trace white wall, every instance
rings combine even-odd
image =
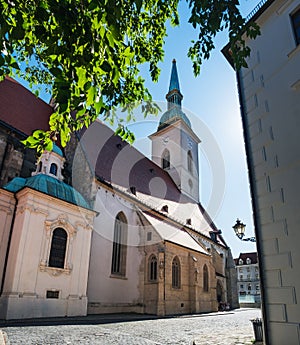
[[[18,202],[9,255],[9,262],[3,292],[0,300],[2,316],[7,319],[58,316],[86,315],[87,301],[86,293],[92,223],[94,212],[83,209],[47,195],[26,188],[17,193]],[[48,260],[50,251],[52,231],[57,227],[64,228],[68,234],[67,250],[64,269],[48,267]],[[47,290],[59,291],[59,299],[46,299]]]
[[[144,259],[138,246],[140,243],[140,230],[136,213],[133,208],[134,206],[128,201],[100,186],[99,186],[94,207],[100,213],[95,219],[92,239],[91,254],[88,285],[89,313],[97,313],[131,311],[136,311],[140,308],[138,305],[141,301],[141,293],[140,278],[142,282],[144,280],[139,274],[140,269]],[[125,277],[117,277],[111,274],[112,250],[115,219],[119,212],[123,212],[128,222],[127,253]]]
[[[299,142],[300,120],[300,45],[296,47],[290,18],[290,14],[300,5],[300,1],[289,1],[277,0],[260,17],[257,21],[261,28],[261,35],[254,41],[248,42],[252,50],[249,62],[249,69],[243,69],[240,74],[241,80],[242,96],[245,108],[244,125],[246,140],[249,146],[247,152],[250,163],[249,169],[252,174],[252,190],[256,207],[255,214],[257,235],[264,287],[263,294],[266,313],[265,315],[269,344],[276,345],[287,343],[291,345],[300,343],[300,309],[299,305],[300,295],[300,280],[299,273],[300,253],[299,249],[300,237],[299,225],[300,221],[299,205],[300,201],[300,147]]]

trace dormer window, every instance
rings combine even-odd
[[[243,260],[241,259],[239,259],[239,265],[243,265]]]
[[[56,164],[54,163],[52,163],[50,167],[50,174],[57,176],[57,171],[58,169]]]
[[[191,218],[187,218],[189,219],[186,219],[186,223],[187,225],[191,225]]]
[[[131,186],[130,188],[130,192],[134,195],[136,195],[136,187],[135,186]]]
[[[246,261],[247,264],[251,264],[251,259],[249,258],[247,258]]]
[[[163,207],[162,205],[161,211],[168,213],[168,205],[164,205]]]

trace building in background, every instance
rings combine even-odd
[[[238,289],[239,301],[241,307],[260,307],[261,298],[260,297],[260,283],[259,270],[256,252],[252,252],[248,253],[240,253],[238,258],[234,259],[236,267],[237,275],[237,285]]]
[[[237,71],[237,77],[242,119],[254,214],[254,219],[261,279],[262,306],[265,335],[265,343],[269,345],[300,345],[300,278],[299,274],[300,256],[299,246],[300,236],[299,228],[300,224],[300,147],[299,143],[300,121],[300,0],[270,0],[261,2],[249,18],[260,26],[261,34],[254,40],[246,40],[251,50],[251,56],[247,59],[248,67]],[[232,64],[229,46],[226,46],[223,51],[229,62]]]
[[[168,109],[161,117],[157,131],[150,136],[152,143],[152,161],[146,157],[119,137],[103,123],[97,121],[88,129],[75,134],[63,152],[57,144],[51,152],[45,152],[38,163],[33,151],[22,147],[20,141],[37,129],[47,129],[51,106],[40,100],[22,86],[8,77],[0,84],[0,156],[1,172],[0,205],[0,278],[1,282],[0,299],[0,317],[8,319],[81,315],[103,313],[135,312],[161,315],[217,311],[219,303],[229,303],[233,308],[238,307],[235,265],[230,250],[225,241],[220,230],[216,227],[199,201],[198,138],[181,107],[182,95],[180,91],[176,64],[173,60],[169,91],[167,95]]]

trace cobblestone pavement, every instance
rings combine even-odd
[[[69,344],[96,345],[200,345],[251,345],[254,338],[253,329],[250,320],[261,316],[260,309],[239,309],[232,311],[204,314],[179,316],[170,318],[156,318],[149,320],[143,319],[136,321],[129,321],[117,322],[119,319],[108,318],[107,324],[103,316],[100,323],[95,319],[85,324],[70,324],[29,326],[29,325],[1,327],[7,345],[65,345]]]

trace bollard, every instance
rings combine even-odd
[[[256,318],[251,320],[253,327],[255,339],[255,341],[263,341],[263,336],[262,319],[260,318]]]

